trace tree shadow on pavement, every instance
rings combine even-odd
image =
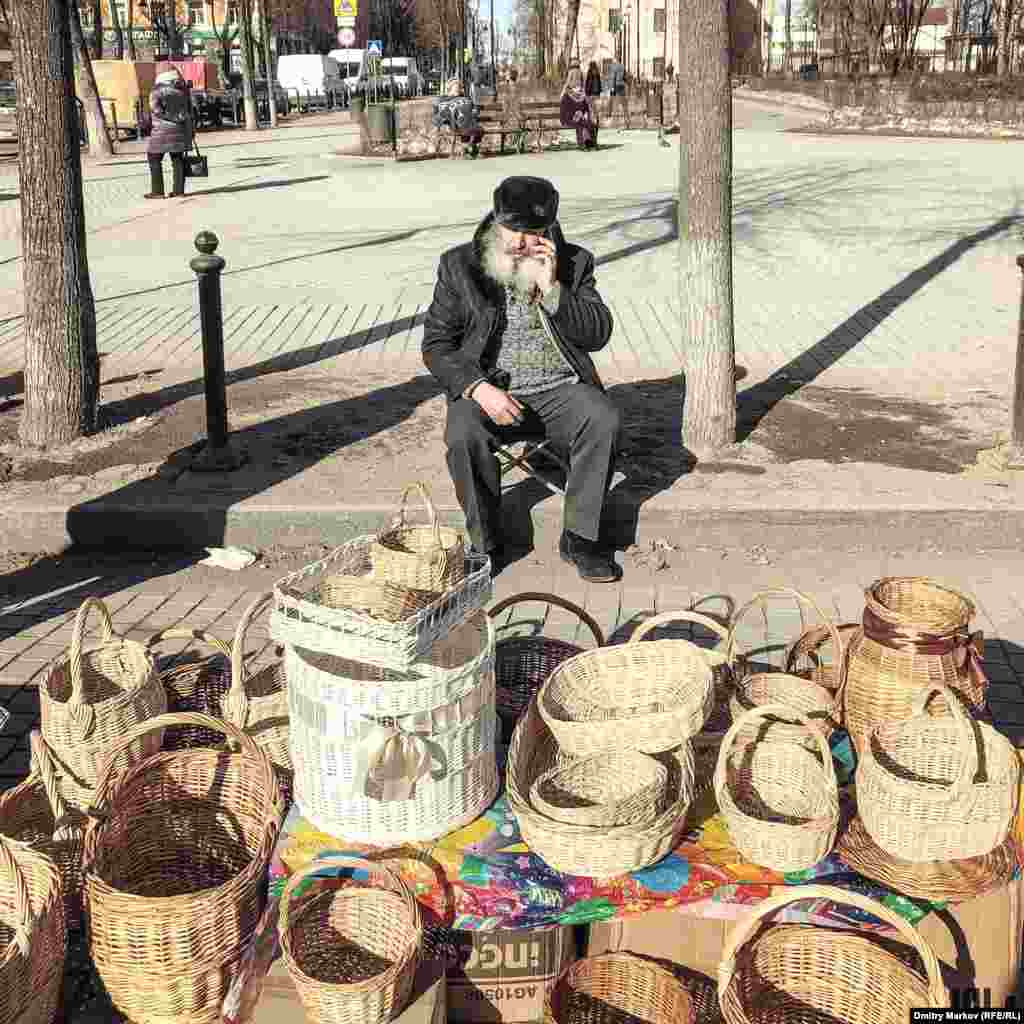
[[[318,175],[292,179],[270,181],[246,185],[225,186],[202,190],[194,190],[187,193],[184,198],[188,199],[203,196],[244,192],[273,188],[280,188],[329,179],[330,175]]]

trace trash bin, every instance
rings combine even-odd
[[[397,133],[397,109],[390,105],[378,104],[371,104],[366,107],[368,132],[371,142],[378,143],[389,143],[395,140]]]
[[[352,95],[350,102],[350,110],[353,115],[358,115],[364,113],[365,101],[364,96],[356,95]]]
[[[817,81],[819,74],[819,66],[813,63],[802,65],[799,72],[801,80],[809,82]]]

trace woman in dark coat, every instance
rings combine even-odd
[[[169,154],[173,173],[172,191],[167,198],[184,196],[184,157],[193,145],[193,130],[190,101],[186,84],[175,68],[157,75],[155,86],[150,95],[150,107],[153,125],[147,148],[147,155],[151,176],[151,192],[146,195],[147,199],[165,198],[162,156]]]
[[[596,61],[590,61],[588,68],[585,83],[585,94],[589,97],[600,97],[602,90],[602,83],[599,70]]]
[[[560,123],[566,128],[575,128],[578,146],[582,149],[594,151],[597,147],[597,134],[598,126],[592,103],[584,91],[582,72],[578,67],[569,71],[560,101]]]

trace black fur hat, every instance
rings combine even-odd
[[[542,178],[529,176],[516,176],[505,179],[494,192],[494,207],[495,221],[500,225],[514,231],[539,233],[550,228],[557,219],[559,194],[550,181]]]

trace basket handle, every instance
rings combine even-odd
[[[604,646],[605,638],[597,622],[583,609],[572,601],[553,594],[542,592],[522,592],[506,598],[499,602],[487,613],[491,619],[496,618],[500,613],[517,604],[533,602],[538,603],[545,603],[559,607],[577,616],[580,620],[591,632],[598,648]]]
[[[29,845],[15,841],[6,836],[0,835],[0,875],[11,877],[14,887],[14,905],[18,919],[12,942],[17,945],[19,953],[24,957],[29,957],[31,949],[31,933],[34,920],[31,907],[31,899],[27,881],[24,873],[12,852],[17,849],[29,853],[33,850]]]
[[[244,653],[245,639],[248,629],[257,614],[273,598],[273,591],[268,591],[257,597],[244,611],[236,629],[230,654],[231,660],[231,686],[222,701],[222,710],[226,720],[241,729],[246,727],[249,708],[249,702],[245,687]]]
[[[961,747],[964,754],[962,767],[958,776],[950,785],[946,794],[950,803],[966,794],[972,784],[978,769],[978,753],[975,735],[958,698],[947,686],[939,683],[929,683],[916,695],[912,703],[911,717],[929,717],[926,710],[929,699],[934,693],[939,693],[944,699],[961,737]]]
[[[842,639],[833,621],[811,597],[797,590],[787,587],[780,587],[766,590],[758,593],[739,609],[732,618],[729,638],[725,652],[730,665],[737,660],[736,639],[736,630],[741,619],[750,608],[767,597],[776,596],[786,596],[795,598],[798,602],[810,607],[819,617],[823,626],[828,629],[834,643],[838,663],[842,663],[843,649]]]
[[[358,856],[338,853],[326,855],[312,861],[306,867],[295,872],[289,877],[281,897],[278,924],[281,944],[290,952],[290,932],[289,911],[292,895],[301,883],[318,872],[332,867],[350,867],[363,869],[372,874],[379,874],[387,884],[387,888],[402,899],[417,931],[421,926],[421,916],[418,903],[410,888],[398,874],[382,862],[368,860]]]
[[[436,509],[432,501],[426,485],[420,480],[405,487],[400,500],[396,517],[397,527],[401,530],[406,524],[406,508],[409,495],[411,491],[418,490],[423,501],[429,520],[429,524],[432,528],[436,547],[443,551],[443,547],[440,532],[440,526]]]
[[[726,733],[721,746],[714,774],[714,789],[716,794],[722,791],[726,784],[726,768],[729,752],[740,732],[751,723],[759,719],[764,719],[774,715],[783,718],[795,719],[809,731],[816,741],[823,758],[823,770],[828,787],[830,800],[838,810],[838,785],[831,752],[828,742],[824,736],[804,713],[786,704],[778,703],[758,706],[746,711],[735,720]]]
[[[889,924],[918,952],[924,966],[931,1005],[939,1008],[948,1004],[948,994],[943,983],[939,962],[934,952],[910,923],[881,903],[853,891],[822,885],[799,885],[790,891],[766,898],[745,918],[738,922],[726,938],[718,970],[719,998],[721,1003],[736,971],[738,950],[751,938],[762,921],[780,909],[793,903],[809,900],[824,900],[857,908]]]
[[[65,821],[69,812],[66,804],[60,792],[55,765],[48,746],[39,730],[35,728],[30,735],[31,770],[38,775],[42,783],[54,819],[55,827],[53,838],[59,842],[71,838],[77,830]]]
[[[731,665],[728,649],[730,633],[728,629],[711,617],[692,610],[683,610],[675,612],[669,612],[654,616],[642,623],[630,638],[630,643],[638,642],[655,629],[672,622],[690,622],[700,625],[716,634],[722,642],[713,650],[701,649],[713,664]]]
[[[206,631],[175,627],[156,632],[143,644],[148,650],[166,640],[192,640],[204,644],[230,660],[232,656],[232,648],[219,638]]]
[[[110,643],[114,638],[114,632],[108,608],[100,598],[90,597],[85,599],[79,609],[74,622],[70,648],[71,694],[67,704],[67,710],[80,740],[85,740],[92,734],[95,724],[95,712],[93,706],[83,703],[83,653],[82,649],[85,627],[90,611],[95,610],[100,620],[101,634],[101,643]]]
[[[791,644],[786,653],[785,670],[786,674],[795,674],[794,668],[801,653],[806,653],[808,656],[822,646],[829,632],[828,627],[820,624],[807,630]],[[847,629],[852,630],[859,627],[857,623],[844,623],[836,627],[841,637],[841,630]],[[841,669],[842,652],[837,653],[837,667]],[[798,653],[798,648],[802,643],[807,645],[806,651]]]

